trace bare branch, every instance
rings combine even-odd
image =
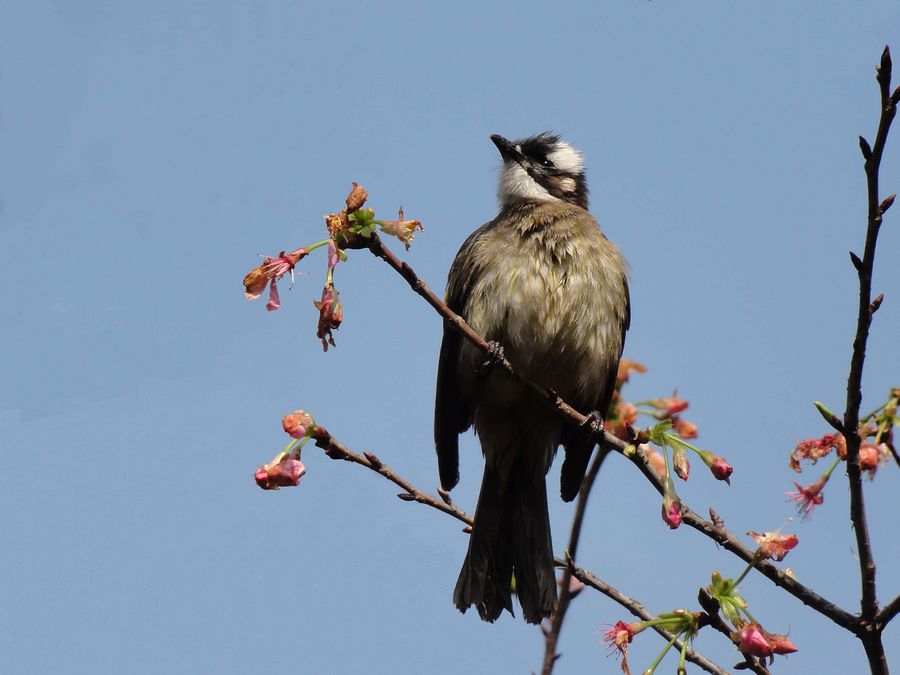
[[[867,232],[862,260],[854,263],[858,273],[859,283],[859,299],[856,330],[847,384],[847,396],[843,422],[847,444],[847,470],[850,492],[850,515],[856,539],[860,571],[861,589],[861,630],[857,633],[864,645],[872,674],[887,674],[888,670],[881,638],[881,627],[877,625],[878,604],[876,592],[876,571],[866,515],[859,455],[863,439],[858,431],[860,407],[862,398],[861,383],[869,330],[877,304],[873,304],[871,287],[876,246],[883,215],[892,200],[879,201],[879,174],[883,151],[896,110],[895,102],[890,93],[890,85],[892,65],[889,48],[885,47],[877,73],[881,103],[881,113],[874,144],[865,160],[868,200]]]
[[[473,525],[473,517],[441,496],[436,498],[420,490],[398,475],[372,453],[366,451],[361,455],[352,451],[331,435],[327,429],[318,425],[311,433],[316,445],[324,450],[330,458],[348,461],[368,469],[380,475],[403,489],[408,501],[413,501],[429,506],[453,517],[469,526]],[[617,602],[635,615],[646,620],[656,618],[646,610],[642,604],[610,586],[591,573],[581,568],[572,568],[572,576]],[[687,651],[687,659],[710,673],[717,675],[727,675],[727,672],[698,652],[689,647]],[[554,562],[557,567],[568,569],[572,566],[559,558],[555,558]],[[599,450],[592,466],[598,473],[601,462]],[[669,639],[673,636],[662,630],[657,629],[658,633]]]
[[[900,596],[897,596],[883,607],[883,609],[878,614],[876,623],[883,629],[900,611]]]
[[[574,570],[576,556],[588,499],[601,466],[609,452],[606,447],[598,447],[589,470],[585,476],[580,487],[578,499],[572,525],[566,561],[556,610],[552,616],[550,630],[546,637],[545,654],[542,671],[542,675],[548,675],[552,673],[554,664],[559,656],[556,651],[560,632],[571,598],[570,585]]]

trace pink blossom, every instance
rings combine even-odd
[[[290,455],[286,455],[278,461],[261,466],[256,470],[254,477],[259,487],[265,490],[276,490],[282,487],[295,486],[299,484],[300,479],[306,472],[304,464],[298,459]]]
[[[797,488],[796,492],[791,491],[786,493],[790,500],[797,503],[799,512],[802,518],[806,519],[810,516],[815,506],[822,504],[824,500],[824,496],[822,491],[828,479],[828,475],[824,474],[818,481],[805,487],[800,486],[796,481],[794,484]]]
[[[748,531],[748,535],[752,537],[757,543],[760,551],[765,558],[771,559],[780,562],[785,558],[789,551],[796,547],[799,542],[798,538],[795,534],[783,535],[779,532],[770,532],[760,533],[753,531]]]
[[[770,657],[774,654],[785,655],[799,651],[784,635],[769,633],[757,623],[753,622],[743,627],[738,634],[737,638],[738,646],[741,652],[761,658]]]

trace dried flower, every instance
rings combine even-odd
[[[315,426],[313,418],[310,414],[302,410],[298,410],[284,416],[282,422],[284,431],[293,438],[298,439],[304,438]]]
[[[381,222],[381,228],[384,233],[394,236],[401,240],[407,251],[410,247],[410,242],[413,240],[415,231],[425,231],[420,221],[414,220],[404,220],[404,213],[402,207],[399,210],[397,220],[389,220]]]
[[[846,446],[844,438],[841,434],[826,434],[820,438],[814,439],[804,439],[799,443],[791,454],[789,464],[792,469],[797,472],[801,472],[800,463],[801,460],[807,460],[814,464],[819,459],[829,454],[832,449],[837,449],[842,458],[846,455]]]
[[[346,209],[348,213],[354,212],[364,205],[368,197],[366,189],[354,182],[352,184],[352,188],[346,199]]]
[[[327,284],[323,289],[322,297],[320,301],[314,301],[314,305],[320,313],[317,329],[317,336],[322,342],[323,350],[327,351],[328,345],[335,346],[332,330],[338,329],[342,321],[342,306],[338,298],[339,294],[334,288],[333,284]]]
[[[799,512],[803,520],[810,516],[815,506],[822,504],[825,496],[821,493],[830,474],[825,473],[819,480],[812,484],[802,487],[796,482],[794,484],[797,488],[796,492],[790,491],[786,493],[790,500],[797,503]]]
[[[759,551],[765,558],[774,560],[780,562],[785,558],[789,551],[796,547],[799,541],[797,536],[793,534],[787,535],[782,535],[780,531],[760,533],[753,531],[748,531],[747,534],[753,538],[757,543],[759,547]]]
[[[256,471],[254,477],[259,487],[265,490],[276,490],[282,487],[295,486],[299,484],[300,479],[306,472],[304,464],[298,459],[290,455],[285,455],[281,459],[259,467]]]
[[[290,273],[292,286],[294,281],[293,271],[296,264],[310,252],[305,248],[300,248],[288,253],[283,251],[276,257],[266,257],[260,266],[250,271],[245,277],[243,281],[245,288],[245,296],[250,300],[255,300],[260,296],[268,283],[270,290],[269,299],[266,305],[267,310],[274,311],[280,307],[280,300],[276,283],[286,274]]]
[[[340,260],[340,254],[336,243],[334,239],[330,238],[328,242],[328,247],[327,264],[329,270],[333,270]]]

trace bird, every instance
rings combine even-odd
[[[526,622],[537,624],[554,612],[557,595],[545,478],[560,444],[566,449],[560,476],[560,497],[566,502],[576,498],[595,444],[590,430],[563,422],[545,400],[513,380],[496,362],[504,356],[518,373],[552,389],[578,410],[589,411],[594,422],[608,412],[631,315],[627,264],[618,247],[607,239],[588,209],[588,192],[582,154],[554,133],[546,132],[513,142],[497,134],[490,136],[501,157],[498,185],[499,214],[467,237],[449,268],[446,304],[491,345],[492,360],[445,321],[437,371],[434,432],[441,487],[447,492],[459,483],[459,435],[474,426],[486,461],[466,556],[452,597],[455,605],[463,614],[474,605],[483,621],[494,622],[505,609],[514,616],[512,597],[516,596]]]

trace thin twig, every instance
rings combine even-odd
[[[372,253],[383,260],[400,274],[415,292],[424,298],[448,323],[461,332],[466,339],[486,353],[490,350],[490,345],[467,324],[463,318],[451,310],[418,276],[406,262],[402,262],[373,234],[369,246]],[[859,625],[858,617],[843,610],[767,562],[763,561],[756,566],[771,581],[844,628],[857,633]],[[727,529],[716,526],[685,507],[683,514],[683,521],[747,562],[753,558],[753,552],[745,546]],[[584,424],[589,418],[566,403],[553,389],[538,384],[520,375],[506,359],[502,358],[497,363],[514,379],[532,391],[545,398],[561,417],[576,425]],[[597,442],[624,453],[627,443],[605,431],[601,430],[594,435]],[[662,492],[662,484],[644,459],[638,462],[631,458],[658,491]]]
[[[327,455],[333,459],[340,459],[352,462],[365,467],[379,474],[400,487],[405,491],[397,496],[406,501],[415,501],[432,507],[454,517],[467,525],[471,527],[474,521],[472,516],[453,504],[423,492],[395,473],[374,454],[367,452],[362,455],[355,453],[338,441],[324,427],[318,426],[312,431],[312,436],[317,446],[324,449]]]
[[[698,595],[698,600],[701,606],[705,611],[703,618],[705,624],[716,630],[726,636],[730,641],[734,642],[731,627],[723,620],[719,614],[720,606],[718,601],[710,595],[706,588],[701,588]],[[741,653],[745,660],[740,664],[742,669],[750,670],[758,675],[771,675],[769,670],[756,659],[749,655]]]
[[[897,596],[883,607],[877,616],[876,623],[884,628],[900,611],[900,596]]]
[[[850,515],[856,539],[861,581],[861,630],[857,633],[863,643],[872,673],[887,675],[888,669],[881,638],[882,627],[877,624],[878,604],[876,592],[876,570],[866,516],[859,453],[863,439],[858,431],[860,407],[862,398],[861,385],[866,347],[873,314],[876,308],[872,304],[872,278],[877,240],[883,214],[893,201],[889,197],[883,204],[879,199],[879,173],[882,156],[890,127],[896,111],[896,100],[891,96],[890,85],[892,65],[889,48],[885,47],[876,76],[880,91],[881,112],[874,145],[870,148],[861,138],[861,145],[865,159],[868,200],[867,229],[863,257],[853,256],[859,279],[859,300],[856,329],[847,384],[847,396],[843,422],[847,447],[847,470],[850,492]]]
[[[682,522],[705,535],[747,563],[753,562],[755,568],[776,585],[794,596],[804,603],[827,617],[840,626],[855,633],[859,626],[859,618],[832,603],[766,560],[759,560],[755,555],[755,550],[748,547],[735,535],[726,528],[719,526],[696,513],[682,502]],[[664,492],[663,484],[644,453],[639,447],[630,459],[660,494]]]
[[[571,599],[571,591],[570,586],[588,499],[599,471],[609,451],[606,447],[599,447],[596,452],[590,468],[581,483],[570,535],[569,545],[566,552],[567,562],[564,568],[557,607],[551,618],[551,625],[545,641],[545,653],[542,671],[542,675],[551,675],[555,663],[559,656],[556,650],[562,625]]]
[[[334,437],[325,427],[316,426],[312,433],[315,444],[324,450],[330,458],[349,461],[375,472],[403,489],[402,498],[406,501],[412,501],[429,506],[453,517],[469,526],[475,521],[471,515],[444,499],[435,497],[418,489],[405,479],[398,475],[372,453],[366,451],[361,455],[352,451]],[[625,595],[582,568],[574,568],[571,573],[576,578],[620,604],[633,614],[645,620],[656,618],[647,611],[641,603]],[[686,658],[708,672],[717,675],[727,675],[727,672],[698,652],[689,647]],[[554,558],[554,564],[567,570],[571,565],[559,558]],[[656,629],[658,633],[667,639],[673,637],[667,631]],[[596,457],[594,463],[599,472],[599,464]]]
[[[628,610],[634,616],[645,621],[649,621],[657,618],[643,604],[608,585],[591,573],[581,568],[575,568],[572,573],[574,577],[586,585],[600,592]],[[728,672],[689,646],[686,651],[686,659],[707,672],[717,675],[727,675]],[[658,625],[651,627],[668,642],[675,636],[671,633]],[[570,566],[567,562],[557,558],[555,562],[557,567],[566,568]],[[676,640],[674,648],[680,651],[682,644],[682,640]]]

